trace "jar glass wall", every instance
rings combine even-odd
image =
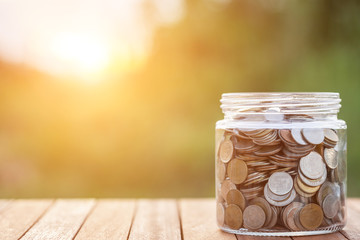
[[[251,235],[288,236],[323,234],[339,230],[345,225],[346,219],[345,199],[346,195],[346,123],[336,118],[340,107],[340,99],[338,93],[232,93],[222,95],[221,106],[226,118],[216,123],[216,142],[215,146],[216,172],[216,181],[217,223],[222,230],[233,233]]]

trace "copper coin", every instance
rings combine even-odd
[[[282,213],[282,220],[285,226],[290,229],[293,230],[289,225],[288,223],[289,217],[289,213],[294,209],[299,208],[303,206],[303,204],[298,202],[293,202],[291,203],[285,207],[283,212]]]
[[[312,144],[319,144],[323,142],[324,138],[324,130],[321,128],[306,128],[302,130],[302,134],[306,141]]]
[[[225,217],[225,210],[223,204],[219,203],[218,202],[216,210],[217,222],[219,226],[223,226],[224,225]]]
[[[264,225],[264,228],[270,229],[274,227],[276,225],[278,218],[278,216],[277,211],[275,207],[271,206],[271,210],[272,214],[271,215],[271,219],[269,223],[270,224]]]
[[[248,169],[246,164],[243,160],[237,159],[235,158],[230,161],[227,168],[228,175],[232,182],[236,184],[240,184],[245,181],[248,175]]]
[[[304,176],[311,179],[320,179],[326,169],[325,165],[321,156],[321,155],[314,151],[312,151],[306,156],[301,158],[300,163],[299,161],[299,166]]]
[[[334,169],[337,168],[338,164],[337,151],[333,148],[326,148],[324,151],[324,158],[327,165],[330,169]]]
[[[221,195],[225,200],[226,198],[226,197],[229,191],[233,189],[236,189],[236,185],[228,179],[224,181],[221,185]]]
[[[234,229],[236,230],[241,228],[243,221],[243,214],[239,206],[238,206],[234,204],[231,204],[227,206],[225,210],[225,223],[229,228]]]
[[[298,129],[295,128],[291,129],[291,134],[296,143],[300,144],[301,145],[308,145],[308,144],[304,139],[302,135],[301,129]]]
[[[287,224],[290,229],[294,231],[300,231],[301,229],[301,228],[297,226],[296,219],[297,218],[299,218],[298,212],[299,213],[304,204],[302,203],[297,203],[297,205],[292,208],[289,212],[287,216]]]
[[[333,194],[328,194],[323,201],[322,205],[324,213],[324,214],[326,217],[331,219],[335,217],[338,212],[340,208],[340,202],[338,198]]]
[[[215,156],[218,157],[218,153],[221,141],[223,140],[224,136],[225,130],[221,129],[216,129],[215,134]]]
[[[292,136],[291,131],[287,129],[281,129],[280,131],[279,129],[279,134],[282,140],[286,143],[292,145],[296,145],[297,143]]]
[[[290,192],[293,187],[293,180],[291,176],[288,173],[284,172],[274,172],[270,177],[268,183],[269,190],[273,193],[277,195],[284,195]]]
[[[254,151],[254,154],[258,156],[268,156],[273,155],[281,151],[282,147],[281,145],[275,145],[273,146],[264,146],[258,150]]]
[[[310,230],[314,230],[320,226],[323,220],[323,213],[322,208],[318,205],[314,203],[310,203],[303,207],[300,211],[299,216],[301,224],[305,229]]]
[[[232,158],[234,150],[233,144],[231,140],[227,139],[228,140],[224,140],[220,145],[220,149],[219,152],[220,160],[225,163],[229,162]]]
[[[220,183],[224,181],[226,176],[226,165],[222,163],[218,163],[217,166],[217,177]]]
[[[235,189],[231,189],[228,193],[226,197],[226,200],[227,204],[234,204],[240,207],[241,210],[243,211],[245,208],[246,201],[244,196],[243,195],[239,190]]]
[[[298,181],[294,181],[294,188],[297,193],[302,197],[308,198],[313,196],[317,193],[312,193],[310,194],[305,192],[300,189],[298,185]]]
[[[245,208],[244,213],[243,219],[244,221],[244,227],[254,230],[260,229],[264,225],[266,218],[265,212],[264,211],[260,206],[256,205],[249,205],[249,206]]]

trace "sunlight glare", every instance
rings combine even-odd
[[[109,63],[109,50],[105,41],[95,36],[88,35],[77,33],[62,33],[54,37],[52,44],[52,51],[54,55],[61,63],[70,68],[73,73],[77,75],[86,75],[99,73],[107,67]]]

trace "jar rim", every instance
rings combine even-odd
[[[340,98],[340,94],[335,92],[237,92],[231,93],[223,93],[220,101],[222,110],[225,115],[225,117],[230,118],[238,117],[242,115],[254,115],[267,114],[271,113],[273,115],[281,114],[292,115],[296,114],[321,115],[335,115],[339,112],[341,99]]]

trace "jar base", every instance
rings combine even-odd
[[[262,230],[257,231],[253,231],[243,228],[238,229],[240,230],[235,230],[222,227],[219,228],[223,231],[234,234],[242,235],[255,236],[299,236],[320,235],[332,233],[333,233],[343,229],[344,225],[345,224],[335,224],[330,226],[317,229],[318,230],[306,231],[283,231],[279,229],[269,230],[264,229]]]

